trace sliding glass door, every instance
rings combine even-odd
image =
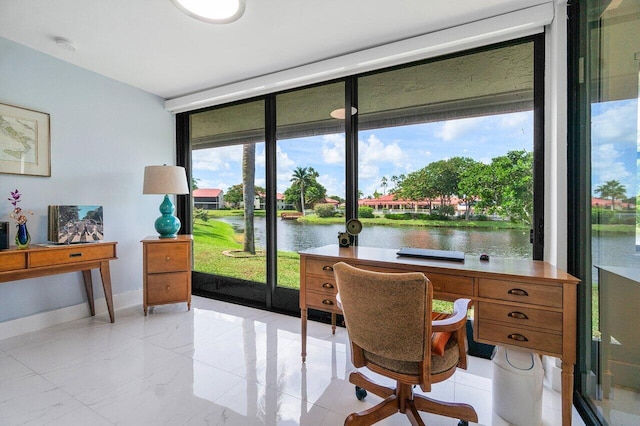
[[[177,119],[178,151],[183,153],[194,184],[192,217],[181,218],[192,222],[195,242],[193,293],[294,313],[299,313],[299,250],[338,243],[338,233],[345,233],[347,220],[358,217],[365,227],[352,243],[398,249],[407,246],[463,251],[475,255],[485,251],[494,256],[542,258],[542,226],[535,226],[543,211],[543,162],[543,131],[543,106],[544,38],[540,35],[508,43],[288,91],[236,103],[180,114]]]
[[[640,319],[640,222],[637,208],[640,158],[640,0],[602,1],[590,0],[574,6],[572,39],[574,50],[572,54],[572,120],[570,146],[572,165],[572,193],[579,195],[572,199],[572,247],[571,256],[573,272],[582,279],[580,298],[579,362],[578,391],[581,397],[579,407],[596,423],[615,425],[640,424],[640,335],[637,325]]]

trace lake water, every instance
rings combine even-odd
[[[528,230],[496,230],[453,228],[420,228],[366,225],[359,236],[358,245],[387,248],[418,247],[460,251],[473,255],[484,253],[500,257],[532,258],[532,252]],[[301,223],[294,220],[280,220],[277,225],[278,250],[298,251],[313,247],[337,243],[338,232],[345,232],[345,224],[328,224],[324,225]],[[255,218],[256,246],[265,247],[265,218]],[[242,232],[244,225],[242,217],[225,217],[218,220],[231,224],[237,232]]]
[[[523,230],[444,228],[418,228],[366,225],[359,236],[358,245],[388,248],[417,247],[461,251],[469,255],[489,254],[497,257],[532,258],[532,246],[529,242],[529,230]],[[298,251],[313,247],[337,243],[337,234],[345,230],[344,224],[330,224],[324,225],[301,223],[294,220],[280,220],[277,224],[277,233],[278,249],[286,251]],[[595,266],[615,266],[640,267],[640,256],[635,251],[635,236],[626,234],[593,235],[592,246],[594,263],[593,278],[597,277]],[[256,244],[261,247],[265,247],[265,218],[257,217],[255,221]],[[218,219],[232,225],[237,232],[242,232],[244,225],[242,217],[228,217]]]

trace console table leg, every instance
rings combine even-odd
[[[562,362],[562,371],[561,375],[562,391],[562,426],[570,426],[572,422],[572,404],[573,394],[574,372],[574,365],[568,363]]]
[[[89,305],[90,311],[91,316],[95,316],[95,310],[94,299],[93,288],[92,283],[91,270],[83,270],[82,272]]]
[[[308,310],[302,307],[301,312],[301,338],[302,348],[301,355],[303,364],[306,360],[306,349],[307,329]]]
[[[112,292],[110,276],[110,272],[109,261],[105,262],[101,262],[100,271],[106,301],[111,323],[114,323],[115,319],[114,314],[112,296]]]

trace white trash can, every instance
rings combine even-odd
[[[493,375],[492,388],[493,412],[512,425],[521,426],[540,426],[542,422],[542,393],[544,374],[541,360],[537,354],[521,350],[498,346],[493,358]]]

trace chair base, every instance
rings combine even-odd
[[[358,372],[350,373],[349,381],[353,384],[384,399],[381,403],[364,411],[350,414],[345,421],[344,425],[357,426],[372,425],[398,412],[404,413],[409,419],[413,426],[425,426],[419,414],[419,411],[427,412],[448,417],[457,418],[466,422],[478,422],[477,414],[471,405],[460,403],[453,403],[437,401],[420,395],[413,395],[413,385],[398,382],[395,389],[376,383]]]

